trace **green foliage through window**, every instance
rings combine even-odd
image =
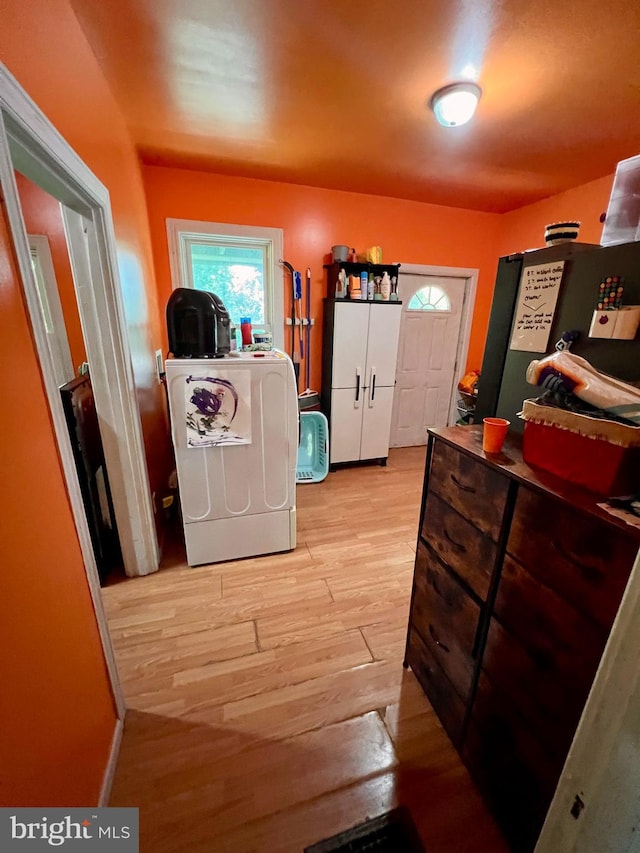
[[[228,311],[232,321],[239,327],[241,317],[250,317],[254,326],[265,323],[265,253],[262,247],[252,247],[235,242],[215,243],[198,243],[192,242],[190,246],[193,281],[193,287],[214,293],[221,299]]]

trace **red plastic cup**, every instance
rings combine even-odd
[[[483,439],[482,446],[485,453],[492,454],[497,454],[501,452],[510,422],[506,419],[489,417],[483,419]]]

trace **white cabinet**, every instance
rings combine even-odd
[[[401,311],[401,303],[362,302],[327,299],[325,303],[323,353],[323,406],[330,420],[330,464],[362,460],[380,460],[384,465],[388,454],[390,429]]]

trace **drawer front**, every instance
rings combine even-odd
[[[550,755],[559,759],[566,757],[574,735],[590,688],[591,680],[587,679],[576,685],[576,680],[571,672],[566,679],[558,668],[558,658],[534,658],[520,642],[496,620],[492,618],[488,634],[482,662],[483,669],[492,683],[521,716],[532,733],[544,742]]]
[[[463,700],[467,699],[474,668],[474,659],[472,655],[480,614],[479,607],[423,544],[419,544],[414,575],[414,592],[411,616],[411,624],[420,634],[424,642]]]
[[[435,711],[452,741],[457,745],[460,741],[465,711],[465,705],[433,656],[429,649],[415,629],[411,629],[409,636],[407,662],[430,701]]]
[[[545,750],[545,743],[532,733],[514,708],[496,689],[485,674],[481,673],[462,753],[464,760],[513,850],[523,853],[533,851],[563,765],[562,761],[550,757]]]
[[[462,756],[513,851],[533,851],[563,767],[563,761],[548,755],[544,743],[534,736],[511,703],[496,688],[485,673],[481,671]]]
[[[542,671],[554,675],[580,694],[588,692],[606,642],[607,631],[575,608],[553,590],[541,583],[509,555],[505,555],[494,608],[494,615],[509,632],[522,643]]]
[[[497,471],[436,439],[434,446],[429,477],[429,490],[434,492],[482,531],[496,541],[498,537],[505,508],[509,482],[507,477]]]
[[[482,534],[477,528],[451,508],[433,492],[430,491],[426,502],[421,532],[423,537],[444,563],[468,583],[473,590],[482,600],[486,600],[489,585],[496,557],[496,546],[492,539]]]
[[[518,493],[507,549],[531,574],[609,631],[616,613],[638,548],[638,539],[594,517],[583,515],[565,504],[522,487]]]

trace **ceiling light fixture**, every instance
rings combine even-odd
[[[473,116],[482,93],[481,87],[472,82],[463,82],[448,85],[435,92],[430,101],[430,106],[434,113],[438,122],[445,127],[454,127],[467,123]]]

